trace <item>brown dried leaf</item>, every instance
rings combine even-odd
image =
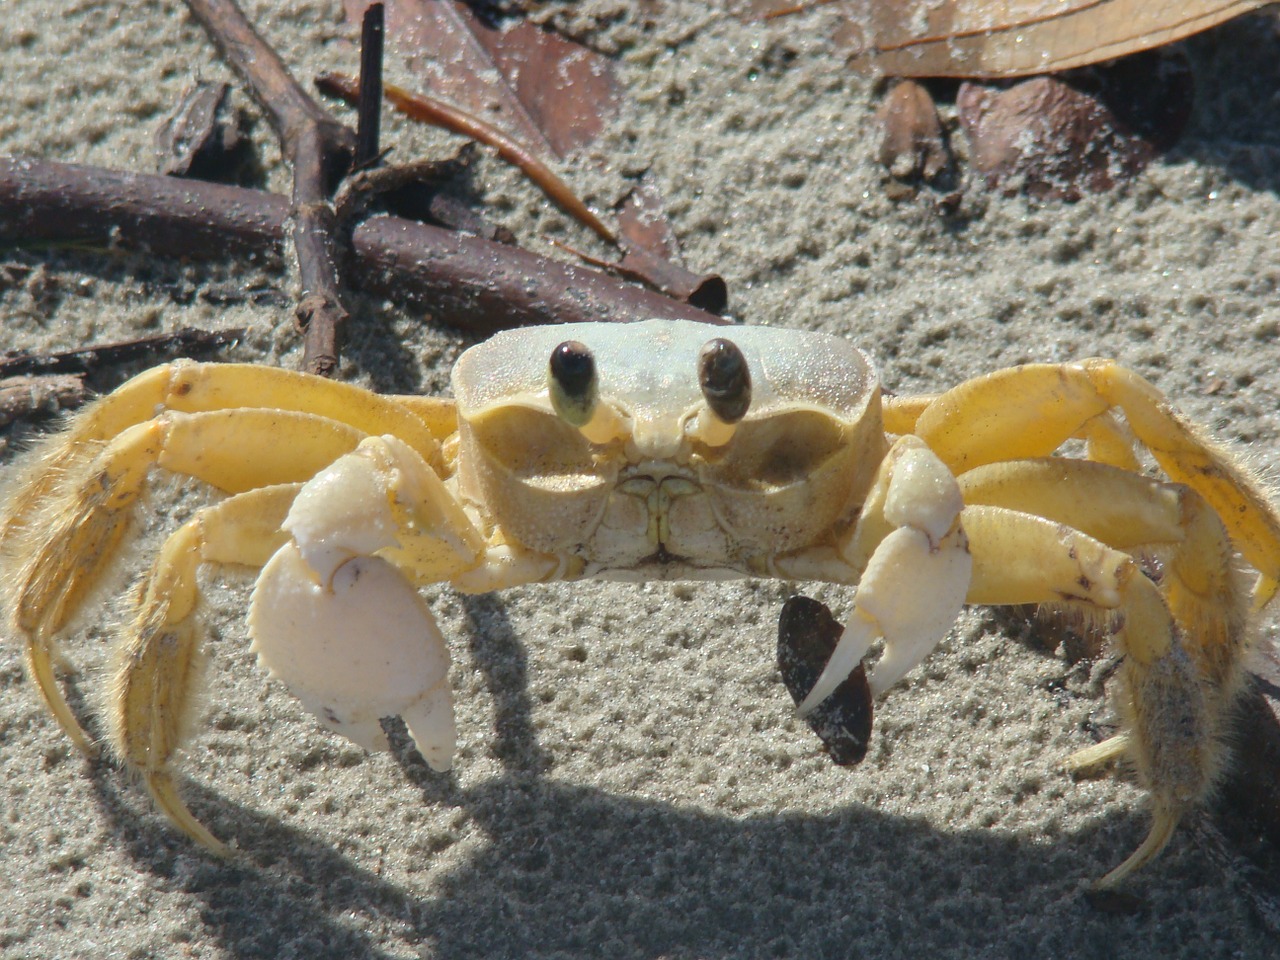
[[[1179,40],[1268,4],[1269,0],[1182,0],[1176,3],[1153,0],[846,0],[840,7],[849,12],[844,35],[838,39],[855,50],[852,67],[889,76],[932,77],[1011,78],[1064,70],[1112,59]],[[776,14],[798,4],[779,1],[755,4],[755,11]]]
[[[446,99],[548,156],[562,157],[594,139],[617,108],[619,94],[609,61],[601,55],[526,21],[518,20],[499,28],[485,22],[459,0],[392,0],[386,4],[387,34],[405,55],[410,68],[436,96]],[[358,24],[368,0],[344,0],[348,21]]]
[[[784,603],[780,616],[777,650],[778,665],[785,685],[797,705],[803,701],[818,679],[844,631],[843,627],[821,602],[801,596],[793,596]],[[865,757],[872,729],[874,707],[864,667],[860,663],[846,680],[804,719],[822,742],[834,762],[842,766],[858,765]]]
[[[895,179],[902,180],[922,179],[931,183],[951,167],[951,157],[942,123],[931,95],[922,85],[912,80],[904,79],[896,83],[883,100],[877,115],[883,133],[877,157]]]
[[[433,95],[450,102],[499,129],[533,153],[561,159],[595,140],[618,108],[621,94],[610,59],[556,33],[528,21],[515,20],[499,27],[485,21],[460,0],[390,0],[386,4],[387,32],[405,55],[410,67]],[[696,275],[684,268],[656,185],[641,182],[617,211],[619,242],[625,254],[623,269],[662,291],[691,303],[706,290],[724,286],[720,278]],[[368,0],[343,0],[349,22],[358,23]],[[699,306],[715,307],[715,296]]]
[[[1150,51],[1109,64],[1058,76],[1030,78],[1003,89],[978,83],[963,83],[957,97],[958,116],[970,143],[970,165],[990,186],[1011,194],[1021,191],[1038,198],[1077,199],[1085,192],[1101,192],[1134,178],[1159,152],[1175,143],[1190,114],[1193,86],[1189,63],[1164,51]]]

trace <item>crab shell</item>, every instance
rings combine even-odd
[[[880,415],[878,382],[866,354],[839,337],[763,327],[721,328],[651,319],[633,324],[577,324],[506,331],[463,353],[452,372],[459,426],[458,491],[464,500],[481,505],[511,538],[534,551],[575,559],[579,576],[631,580],[719,579],[773,573],[773,557],[827,542],[853,519],[886,447]],[[751,402],[730,443],[719,443],[696,369],[700,350],[718,332],[738,346],[750,370]],[[548,359],[559,344],[572,338],[590,346],[599,377],[598,444],[555,412],[548,390]]]

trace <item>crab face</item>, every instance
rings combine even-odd
[[[459,421],[460,492],[468,501],[483,505],[504,534],[532,550],[579,559],[579,575],[629,579],[701,579],[765,571],[768,558],[824,543],[853,519],[885,450],[877,382],[865,354],[838,337],[765,328],[723,328],[654,320],[628,325],[590,323],[506,331],[464,353],[452,374]]]

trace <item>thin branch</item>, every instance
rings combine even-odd
[[[436,98],[412,92],[392,84],[384,84],[384,94],[391,104],[411,118],[440,127],[494,148],[503,159],[517,167],[556,204],[607,242],[614,244],[617,240],[615,232],[600,220],[558,175],[548,167],[528,148],[504,132],[469,113]],[[354,77],[332,71],[317,78],[316,85],[322,92],[340,97],[350,104],[359,103],[362,93]]]
[[[657,317],[723,323],[722,319],[678,301],[599,272],[539,256],[525,250],[399,218],[375,216],[354,230],[351,282],[378,294],[426,308],[434,321],[479,332],[530,324],[599,320],[628,321]],[[153,251],[158,255],[217,259],[278,254],[291,204],[282,197],[242,188],[72,165],[0,157],[0,242],[30,244],[83,240]]]
[[[31,417],[37,414],[51,415],[59,411],[78,407],[84,403],[88,392],[81,375],[41,375],[37,376],[20,376],[0,379],[0,427],[5,427],[17,420]]]
[[[378,2],[370,4],[363,14],[362,24],[360,58],[359,101],[357,105],[357,146],[353,164],[355,169],[362,170],[372,164],[379,155],[381,104],[383,87],[382,70],[384,39],[384,3]]]
[[[15,353],[0,357],[0,378],[37,374],[81,374],[91,372],[100,366],[122,363],[165,355],[189,356],[209,352],[241,340],[245,330],[206,331],[193,328],[185,328],[174,332],[48,354]]]
[[[293,238],[304,292],[295,314],[304,331],[304,369],[327,376],[337,367],[341,329],[349,315],[341,300],[333,210],[328,201],[332,188],[349,169],[356,145],[356,133],[329,116],[292,77],[281,59],[256,32],[234,0],[186,0],[189,9],[205,28],[228,63],[246,81],[266,112],[293,168]]]

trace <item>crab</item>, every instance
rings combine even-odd
[[[506,331],[462,353],[452,373],[454,399],[382,396],[345,383],[254,365],[178,362],[148,370],[92,405],[26,458],[8,492],[0,533],[9,620],[24,646],[27,671],[59,725],[86,753],[95,747],[59,689],[57,643],[114,565],[153,468],[199,479],[225,494],[170,534],[132,598],[132,615],[119,629],[107,721],[113,752],[142,778],[164,815],[198,844],[223,854],[229,849],[192,815],[176,787],[171,763],[189,728],[202,662],[198,567],[218,563],[259,568],[247,618],[256,657],[327,727],[369,749],[386,748],[380,719],[400,715],[426,763],[449,768],[456,740],[446,644],[417,588],[435,583],[473,594],[521,584],[594,578],[634,581],[774,578],[858,585],[843,633],[798,710],[809,715],[860,666],[880,698],[936,647],[965,604],[1041,604],[1076,612],[1108,636],[1121,657],[1123,732],[1066,760],[1077,772],[1128,759],[1151,795],[1152,826],[1139,848],[1097,883],[1114,887],[1163,849],[1180,819],[1206,797],[1223,765],[1225,728],[1242,676],[1251,622],[1280,587],[1280,514],[1248,471],[1179,416],[1151,384],[1110,360],[1019,366],[976,378],[934,397],[884,397],[868,356],[838,336],[763,327],[714,328],[688,321],[652,321],[555,325]],[[1148,453],[1163,476],[1143,469]]]

